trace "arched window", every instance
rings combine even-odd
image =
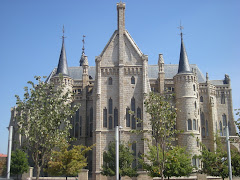
[[[108,85],[112,85],[112,77],[109,77],[108,81]]]
[[[109,116],[109,129],[112,129],[112,116]]]
[[[201,126],[205,126],[205,117],[203,111],[200,116],[201,120]]]
[[[221,92],[221,104],[225,104],[225,96],[224,92]]]
[[[136,116],[132,115],[132,129],[136,129],[136,122],[135,117]]]
[[[135,77],[133,75],[131,78],[131,84],[135,84]]]
[[[114,127],[118,126],[118,110],[115,106],[114,113]]]
[[[141,127],[141,121],[140,123],[141,119],[141,108],[139,106],[137,109],[137,116],[138,120],[137,123],[137,127]]]
[[[220,136],[223,136],[223,132],[222,123],[220,120],[219,126],[220,132]]]
[[[206,135],[205,134],[205,127],[202,127],[202,136],[204,139]]]
[[[134,96],[131,100],[131,109],[134,113],[135,111],[135,100]]]
[[[196,91],[195,83],[193,86],[193,90]]]
[[[203,102],[203,96],[200,96],[200,102]]]
[[[107,127],[107,109],[105,109],[107,108],[103,109],[103,127]]]
[[[79,108],[76,112],[76,121],[74,122],[79,122]]]
[[[223,125],[224,127],[227,126],[227,119],[226,114],[223,114],[222,117]]]
[[[188,130],[192,130],[192,123],[191,119],[188,119]]]
[[[130,117],[129,110],[131,109],[127,108],[126,109],[126,127],[130,127]]]
[[[108,106],[109,104],[109,114],[112,114],[112,99],[110,97],[109,102]]]
[[[197,124],[196,119],[193,119],[193,130],[197,130]]]

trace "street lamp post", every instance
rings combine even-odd
[[[8,145],[8,153],[7,168],[7,179],[10,179],[10,171],[11,157],[12,143],[12,136],[13,126],[9,126],[9,130]]]
[[[230,144],[229,133],[228,126],[226,126],[226,136],[227,150],[228,164],[229,178],[229,180],[232,180],[232,174],[231,159]]]

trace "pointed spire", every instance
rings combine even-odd
[[[63,31],[62,42],[62,46],[60,55],[58,64],[57,73],[55,74],[60,74],[60,73],[64,75],[69,75],[68,71],[68,67],[67,62],[66,53],[64,43],[64,37],[65,39],[64,32],[64,25],[63,27]]]
[[[180,55],[179,62],[178,73],[192,73],[192,71],[191,71],[187,55],[183,40],[183,35],[182,31],[183,27],[182,28],[181,23],[179,28],[181,32],[180,34],[181,38],[181,46]]]
[[[80,66],[86,66],[87,65],[88,67],[88,59],[86,55],[85,54],[85,49],[84,45],[85,43],[85,39],[84,38],[87,36],[83,35],[83,40],[82,39],[83,44],[82,53],[80,60]]]

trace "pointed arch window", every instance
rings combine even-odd
[[[135,111],[135,100],[134,96],[131,100],[131,109],[134,113]]]
[[[137,109],[137,119],[138,117],[137,123],[137,127],[141,127],[141,108],[139,106]]]
[[[190,119],[188,119],[188,130],[192,130],[192,120]]]
[[[206,135],[205,134],[205,127],[202,127],[202,136],[204,139]]]
[[[118,126],[118,109],[116,107],[114,110],[114,127]]]
[[[112,77],[109,77],[108,81],[108,85],[112,85]]]
[[[130,117],[129,110],[131,109],[127,108],[126,109],[126,127],[130,127]]]
[[[227,119],[226,114],[223,114],[222,116],[223,126],[227,126]]]
[[[112,114],[112,108],[113,106],[112,103],[113,105],[112,100],[110,97],[109,102],[109,114]]]
[[[219,126],[220,132],[220,136],[223,136],[223,132],[222,123],[220,120]]]
[[[131,84],[135,84],[135,77],[133,75],[131,78]]]
[[[136,120],[134,115],[132,115],[132,129],[136,129]]]
[[[107,108],[103,109],[103,127],[107,127],[107,109],[105,109]]]

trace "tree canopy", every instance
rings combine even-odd
[[[133,153],[130,149],[129,146],[127,146],[121,143],[119,146],[119,175],[122,176],[136,177],[138,175],[137,172],[137,167],[132,167],[132,166],[134,159]],[[108,147],[108,151],[105,151],[103,154],[103,163],[101,175],[102,174],[106,176],[115,176],[116,172],[116,164],[115,160],[116,155],[115,148],[115,142],[111,142]]]
[[[60,151],[53,151],[51,158],[52,159],[48,162],[48,166],[47,171],[50,175],[65,175],[67,179],[67,176],[77,176],[81,169],[87,166],[87,159],[86,155],[88,152],[88,151],[92,150],[92,145],[91,147],[87,147],[82,145],[74,146],[69,150],[68,151],[69,145],[66,145],[62,147]]]
[[[29,168],[28,161],[28,157],[26,153],[24,151],[17,149],[17,150],[12,152],[11,157],[11,168],[10,166],[11,175],[17,175],[17,180],[18,178],[18,176],[24,173],[25,172],[27,172]]]
[[[24,87],[25,91],[23,99],[16,95],[17,100],[16,104],[17,104],[18,117],[17,115],[20,133],[25,137],[25,146],[31,153],[34,164],[37,171],[37,180],[41,169],[46,163],[49,159],[52,150],[57,147],[61,145],[68,140],[69,136],[69,130],[71,129],[70,118],[75,112],[78,108],[77,106],[72,106],[71,102],[73,98],[72,92],[66,88],[65,84],[62,77],[61,77],[58,85],[56,86],[52,83],[47,83],[41,80],[41,76],[35,76],[37,83],[29,81],[30,88]]]

